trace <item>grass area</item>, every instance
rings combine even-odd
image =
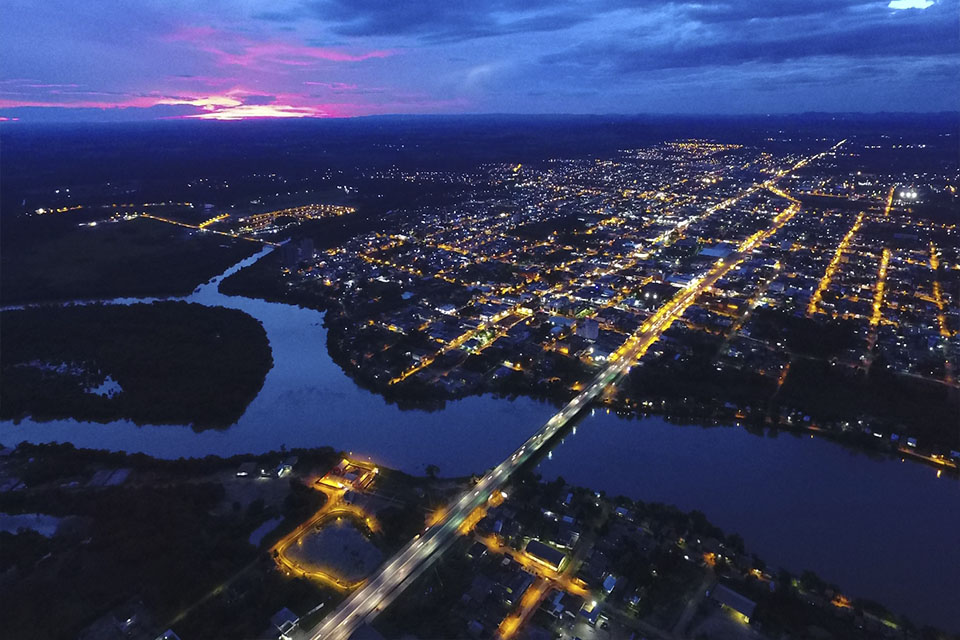
[[[37,419],[71,418],[101,422],[125,418],[140,423],[193,424],[195,428],[226,427],[234,423],[261,389],[266,374],[272,366],[272,355],[264,330],[258,321],[239,311],[178,302],[161,302],[150,304],[40,307],[1,313],[0,351],[4,354],[0,374],[0,418],[9,419],[30,415]],[[112,394],[91,391],[100,385],[111,388]]]
[[[304,535],[298,542],[290,547],[287,556],[297,567],[307,571],[319,571],[342,578],[345,583],[358,582],[367,576],[379,565],[383,558],[381,553],[369,539],[361,521],[355,523],[348,517],[338,516]]]
[[[229,266],[259,250],[260,244],[196,231],[153,220],[138,218],[98,224],[94,227],[79,226],[73,221],[30,219],[4,224],[0,261],[0,300],[6,305],[65,300],[147,296],[185,295]]]

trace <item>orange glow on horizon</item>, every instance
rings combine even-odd
[[[326,117],[328,114],[314,107],[299,107],[287,105],[248,105],[240,104],[225,106],[219,109],[214,102],[213,110],[203,113],[186,116],[184,117],[191,118],[213,120],[236,120],[256,118],[291,118]]]

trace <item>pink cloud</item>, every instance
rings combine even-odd
[[[35,107],[87,108],[107,109],[126,108],[147,108],[163,104],[175,104],[170,102],[162,102],[163,98],[155,96],[129,96],[110,101],[104,100],[92,100],[88,99],[55,101],[41,98],[35,99],[8,99],[0,98],[0,108]]]
[[[302,84],[310,86],[321,86],[336,91],[351,91],[357,89],[359,85],[337,82],[304,81]]]
[[[186,83],[198,84],[212,87],[219,86],[229,85],[237,82],[237,78],[228,76],[185,75],[171,76],[167,78],[168,82],[179,84]]]
[[[213,55],[218,64],[225,66],[238,66],[246,68],[261,68],[272,65],[301,67],[313,65],[318,61],[347,62],[356,62],[393,56],[395,52],[387,50],[374,50],[357,53],[351,53],[338,49],[277,41],[259,41],[239,34],[218,30],[211,27],[184,27],[166,36],[166,40],[174,42],[188,42],[199,50]]]
[[[229,95],[198,96],[192,97],[168,97],[162,98],[155,103],[157,104],[172,105],[188,105],[198,107],[208,111],[215,111],[219,109],[243,106],[243,100],[237,97]]]
[[[188,92],[180,92],[176,94],[97,94],[64,96],[60,94],[18,99],[0,98],[0,108],[37,107],[50,107],[74,109],[143,109],[161,106],[177,106],[187,108],[187,113],[169,117],[226,120],[236,120],[256,118],[301,118],[344,117],[364,113],[365,109],[360,105],[320,104],[312,101],[309,97],[296,94],[272,94],[236,87],[226,91],[212,94]],[[99,99],[101,95],[114,96],[112,100]]]

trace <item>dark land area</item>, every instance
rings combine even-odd
[[[660,412],[680,421],[712,421],[744,423],[761,429],[767,426],[819,430],[856,445],[883,450],[896,450],[899,442],[881,441],[872,434],[879,429],[896,432],[904,442],[908,436],[923,440],[934,453],[942,456],[953,450],[960,450],[960,391],[954,386],[889,370],[881,353],[867,372],[837,358],[855,336],[843,320],[819,325],[812,320],[759,308],[754,317],[758,327],[784,341],[794,356],[780,386],[775,378],[748,369],[717,365],[716,354],[721,345],[720,338],[692,340],[686,335],[681,347],[667,347],[661,353],[633,369],[610,404],[626,415]]]
[[[148,123],[12,125],[4,128],[3,209],[15,213],[25,197],[27,211],[43,205],[56,187],[72,187],[74,199],[88,200],[87,194],[107,198],[133,190],[149,201],[164,201],[192,194],[191,201],[216,203],[262,196],[273,172],[300,177],[320,176],[326,170],[349,175],[359,167],[392,167],[426,170],[461,170],[492,162],[531,162],[556,157],[589,157],[660,140],[675,138],[718,137],[739,142],[758,141],[775,135],[782,146],[792,144],[782,133],[788,131],[793,137],[871,134],[881,130],[890,135],[936,132],[956,127],[957,113],[913,114],[840,114],[811,113],[773,116],[606,116],[494,114],[469,116],[383,116],[343,119],[288,121],[208,122],[179,120]],[[186,183],[199,175],[212,179],[188,189]],[[108,188],[83,193],[82,186],[109,183]],[[249,172],[255,179],[238,184],[235,178]],[[901,153],[929,159],[928,150]],[[234,180],[226,190],[223,179]]]
[[[311,606],[325,597],[323,589],[301,579],[284,579],[261,548],[280,533],[293,529],[323,504],[323,494],[305,487],[299,480],[280,477],[254,487],[255,480],[236,479],[235,469],[246,461],[271,468],[290,452],[248,456],[167,461],[139,455],[76,449],[69,445],[22,445],[2,459],[3,476],[19,478],[21,487],[0,495],[0,513],[44,513],[62,518],[56,534],[48,538],[26,528],[17,533],[0,533],[0,623],[7,638],[58,638],[99,637],[94,630],[111,627],[111,619],[136,614],[137,622],[128,634],[159,633],[172,625],[191,632],[183,637],[256,637],[266,626],[270,616],[283,606]],[[191,617],[187,614],[213,591],[222,591],[231,603],[228,615]],[[329,448],[297,452],[304,466],[330,466],[337,457]],[[260,547],[248,541],[252,531],[271,518],[281,519],[271,537],[264,538]],[[121,483],[102,483],[97,480],[119,470],[124,474]]]
[[[102,222],[94,226],[80,226],[109,214],[101,211],[93,214],[72,212],[31,217],[27,219],[8,218],[5,212],[0,224],[0,299],[4,305],[120,297],[169,296],[187,295],[199,285],[222,272],[227,267],[260,249],[257,243],[214,235],[143,218]]]
[[[138,423],[192,424],[196,429],[229,426],[237,420],[259,391],[273,358],[263,327],[256,320],[239,311],[178,302],[156,302],[151,304],[42,307],[3,312],[0,339],[3,361],[0,371],[0,415],[7,420],[29,415],[38,420],[65,418],[103,422],[127,418]],[[102,392],[93,391],[104,384]]]

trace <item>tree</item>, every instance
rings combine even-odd
[[[739,534],[734,533],[727,536],[726,545],[737,553],[740,554],[744,553],[745,547],[743,539]]]
[[[432,479],[436,479],[438,473],[440,469],[437,465],[433,464],[428,464],[425,469],[427,476]]]

